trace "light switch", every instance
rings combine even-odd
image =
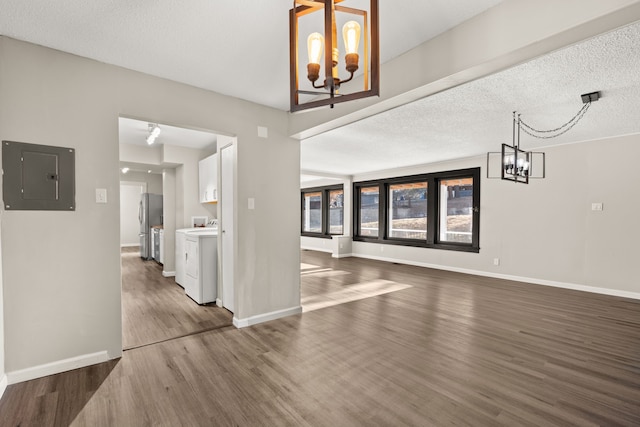
[[[248,198],[248,209],[250,210],[254,210],[255,208],[255,199],[253,198]]]
[[[96,188],[96,203],[107,203],[107,189],[101,188]]]
[[[603,211],[603,203],[592,203],[591,210],[594,211]]]

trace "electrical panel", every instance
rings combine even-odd
[[[71,211],[75,210],[75,152],[73,148],[58,147],[9,141],[2,141],[3,197],[5,210],[60,210]]]

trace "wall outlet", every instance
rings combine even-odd
[[[380,247],[380,251],[383,252],[384,252],[384,246],[381,245]]]
[[[495,266],[499,266],[500,264],[500,259],[498,258],[494,258],[493,261],[493,265]]]
[[[592,203],[591,208],[592,211],[603,211],[603,203]]]

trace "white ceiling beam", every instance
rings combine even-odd
[[[290,135],[298,139],[304,139],[345,125],[407,103],[503,70],[556,50],[640,20],[640,0],[609,0],[605,2],[596,0],[507,0],[500,4],[381,66],[381,96],[336,105],[333,109],[327,108],[314,110],[313,115],[306,112],[291,114],[289,123]]]

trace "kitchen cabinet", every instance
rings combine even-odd
[[[201,203],[216,203],[218,198],[217,183],[217,162],[218,156],[217,153],[199,161],[199,194]]]

